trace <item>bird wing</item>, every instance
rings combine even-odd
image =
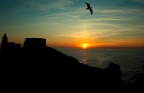
[[[88,3],[86,3],[88,8],[89,6],[90,8],[90,4]]]
[[[90,7],[89,11],[90,10],[92,16],[93,12],[93,11]]]

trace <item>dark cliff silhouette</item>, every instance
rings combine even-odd
[[[76,59],[72,57],[66,55],[58,51],[57,50],[46,46],[46,39],[38,38],[26,38],[24,43],[24,47],[17,47],[17,45],[14,46],[16,47],[7,47],[8,41],[6,35],[4,35],[3,40],[2,47],[0,53],[0,61],[2,68],[2,76],[1,76],[4,83],[3,87],[4,86],[8,85],[16,88],[17,90],[18,88],[23,90],[28,89],[36,90],[36,91],[41,88],[43,88],[49,91],[53,88],[56,90],[59,89],[63,91],[69,89],[69,91],[75,91],[78,89],[83,90],[81,91],[87,90],[96,91],[102,89],[106,89],[106,88],[110,90],[120,89],[121,83],[121,77],[120,66],[116,64],[112,63],[105,69],[95,68],[97,67],[91,67],[87,65],[85,65],[81,63]]]

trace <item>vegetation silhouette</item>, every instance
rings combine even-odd
[[[37,91],[39,88],[42,92],[42,90],[45,89],[48,91],[52,90],[53,91],[59,89],[59,91],[65,91],[68,89],[71,91],[75,91],[79,89],[83,91],[87,90],[96,91],[107,88],[109,90],[111,90],[120,89],[121,83],[121,75],[120,66],[116,64],[112,63],[105,69],[95,68],[97,67],[91,67],[87,65],[81,63],[76,59],[60,52],[53,48],[46,46],[46,39],[40,38],[26,38],[24,43],[24,47],[17,47],[17,44],[12,43],[14,44],[12,45],[16,47],[7,47],[11,45],[9,45],[8,39],[6,35],[4,35],[3,40],[2,47],[0,53],[0,57],[2,69],[2,77],[4,82],[4,86],[7,85],[14,87],[13,89],[23,89],[21,90],[29,89]],[[55,90],[52,89],[54,88]]]

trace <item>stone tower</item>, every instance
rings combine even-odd
[[[1,49],[2,49],[6,48],[8,41],[8,39],[5,33],[2,39]]]

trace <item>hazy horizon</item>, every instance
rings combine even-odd
[[[140,47],[140,48],[144,47],[144,17],[143,19],[144,13],[144,0],[85,0],[87,1],[79,0],[57,0],[53,1],[49,0],[0,0],[0,44],[2,40],[2,36],[6,33],[8,37],[10,42],[20,43],[22,46],[25,38],[37,37],[38,38],[46,38],[47,42],[47,46],[54,47],[86,47],[81,44],[87,44],[86,48],[87,47],[93,47],[97,48],[102,47],[112,47],[116,48],[119,47],[136,48]],[[87,7],[85,3],[86,2],[90,3],[94,12],[92,16],[89,11],[84,9]]]

